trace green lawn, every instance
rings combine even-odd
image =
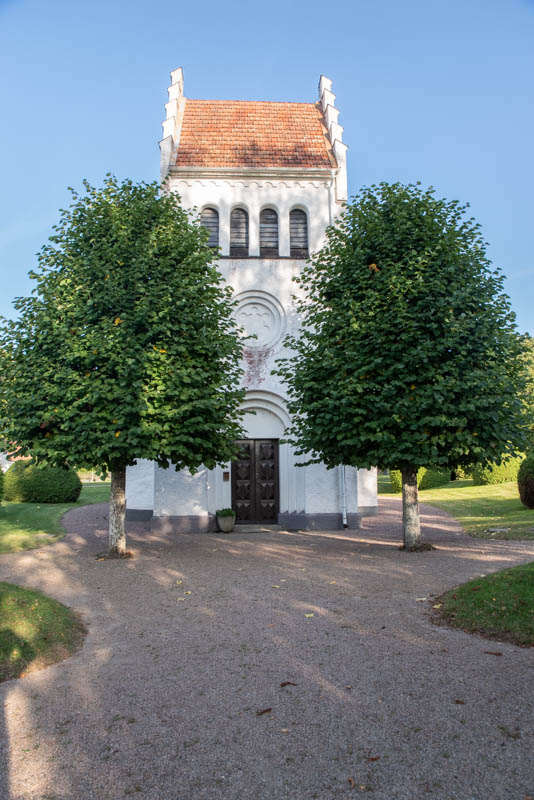
[[[438,613],[447,623],[473,633],[479,633],[487,637],[526,646],[534,646],[534,562],[504,570],[495,574],[473,580],[448,592],[440,598],[435,605],[443,604]]]
[[[78,476],[82,482],[100,483],[103,482],[101,478],[97,476],[97,475],[94,471],[86,470],[77,470]],[[109,482],[109,478],[110,477],[106,478],[106,482]]]
[[[83,485],[79,500],[75,503],[49,504],[17,503],[4,501],[0,506],[0,554],[35,548],[56,541],[63,536],[64,530],[61,524],[61,516],[68,510],[73,507],[109,501],[110,486],[109,482]]]
[[[40,668],[65,658],[77,649],[83,638],[85,630],[83,625],[69,608],[40,593],[7,583],[0,582],[0,681],[18,677],[30,669]]]
[[[516,482],[484,486],[474,486],[471,480],[460,480],[454,482],[450,482],[441,487],[418,492],[420,502],[436,506],[446,511],[456,518],[468,534],[475,537],[501,539],[534,539],[534,510],[527,509],[520,501]],[[388,476],[378,475],[378,494],[394,494]],[[510,530],[499,532],[489,532],[488,528],[505,528]]]
[[[377,479],[378,487],[378,494],[382,495],[385,494],[396,495],[400,497],[400,493],[396,493],[393,489],[389,476],[389,474],[378,473]]]

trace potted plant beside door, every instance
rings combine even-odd
[[[230,508],[224,508],[216,511],[216,515],[217,523],[219,527],[220,531],[227,533],[232,532],[234,528],[236,517],[235,512]]]

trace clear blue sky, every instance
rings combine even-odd
[[[0,314],[12,316],[11,298],[31,291],[27,274],[58,215],[58,209],[68,203],[67,185],[80,187],[82,178],[99,183],[107,171],[137,180],[158,178],[158,148],[170,69],[184,67],[186,97],[314,101],[320,73],[332,78],[349,151],[349,191],[354,194],[361,185],[384,180],[433,184],[441,196],[470,202],[472,213],[482,225],[492,259],[507,275],[506,285],[522,331],[534,332],[534,0],[340,0],[334,3],[300,0],[197,2],[122,0],[94,0],[85,3],[60,0],[0,0],[0,97],[2,120],[0,131]]]

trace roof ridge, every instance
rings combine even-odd
[[[235,100],[226,98],[224,99],[198,98],[192,98],[186,97],[186,101],[213,103],[227,103],[258,104],[283,105],[299,105],[314,106],[318,103],[311,101],[280,101],[258,100]]]

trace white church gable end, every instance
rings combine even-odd
[[[238,461],[212,470],[202,469],[195,475],[163,469],[143,460],[127,471],[127,515],[131,518],[151,518],[153,528],[171,531],[205,531],[215,529],[215,510],[231,506],[236,511],[238,524],[279,524],[288,529],[338,529],[345,525],[357,528],[362,515],[376,513],[376,472],[349,468],[328,470],[321,464],[298,468],[292,447],[282,441],[289,421],[284,385],[272,373],[277,358],[288,353],[283,344],[285,334],[299,334],[299,320],[291,297],[298,290],[292,279],[299,274],[309,254],[323,246],[326,227],[334,221],[347,197],[346,151],[331,81],[321,76],[317,103],[191,100],[185,97],[182,69],[172,71],[161,149],[161,178],[209,231],[211,245],[220,247],[219,269],[234,292],[237,321],[251,337],[244,348],[244,385],[246,389],[244,430]]]

